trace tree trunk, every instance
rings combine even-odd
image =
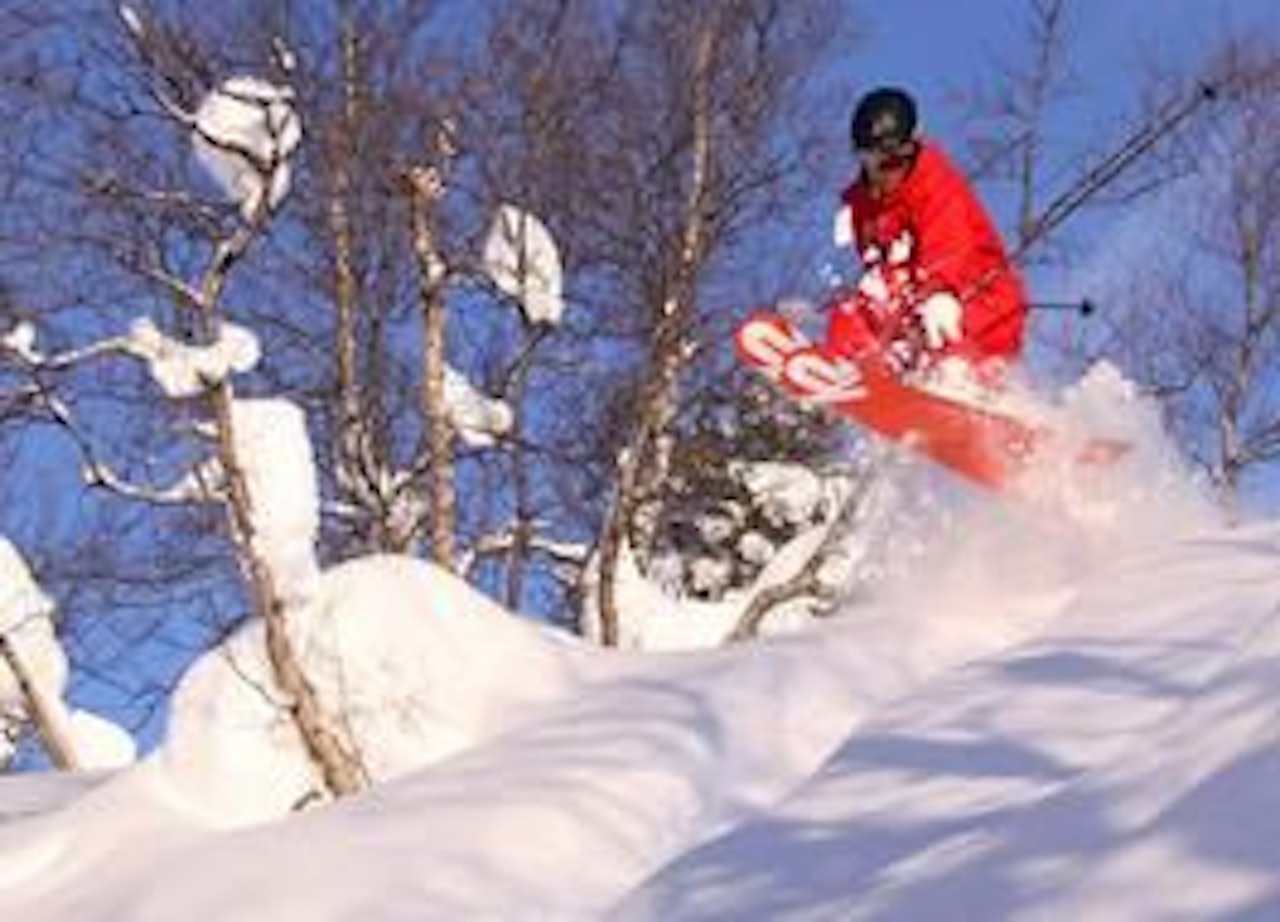
[[[6,635],[0,633],[0,658],[11,672],[26,705],[27,712],[54,766],[62,770],[76,771],[82,767],[69,732],[67,716],[64,704],[59,699],[51,699],[44,694],[26,668],[14,645]]]
[[[306,675],[289,634],[285,607],[268,564],[255,548],[252,501],[235,442],[232,412],[234,397],[230,383],[224,380],[211,387],[207,397],[215,423],[217,455],[225,478],[225,502],[232,538],[240,565],[248,583],[253,611],[264,622],[268,658],[275,682],[289,702],[288,711],[312,764],[317,768],[326,790],[336,798],[353,793],[364,787],[365,773],[359,758],[326,717],[315,690]],[[200,287],[198,319],[205,342],[217,342],[220,325],[217,309],[231,267],[243,256],[267,217],[262,209],[251,222],[219,245]]]
[[[427,437],[428,466],[427,473],[430,516],[428,529],[434,560],[449,571],[456,570],[456,537],[457,503],[454,447],[455,432],[449,417],[445,393],[446,350],[445,345],[446,316],[444,298],[448,270],[438,250],[434,218],[436,204],[443,193],[443,184],[438,169],[419,167],[410,171],[408,178],[410,188],[413,246],[418,266],[418,281],[423,330],[423,359],[420,406]]]
[[[629,541],[641,566],[647,560],[656,534],[660,505],[659,493],[671,467],[672,446],[668,436],[678,408],[680,375],[691,352],[685,338],[695,308],[697,279],[707,246],[706,204],[711,178],[711,108],[710,83],[712,56],[715,46],[714,20],[699,30],[696,38],[691,177],[682,230],[670,284],[662,286],[663,296],[657,312],[650,372],[641,393],[636,427],[629,446],[618,458],[616,500],[600,541],[598,597],[602,644],[617,646],[619,615],[616,594],[616,573],[624,541]]]
[[[365,774],[358,756],[330,725],[314,688],[302,667],[289,632],[285,608],[269,566],[254,547],[252,500],[235,448],[232,414],[233,397],[230,385],[224,382],[211,393],[210,398],[217,424],[219,460],[223,468],[228,496],[228,513],[240,560],[248,580],[254,610],[264,621],[268,657],[275,681],[289,702],[288,709],[311,761],[319,770],[326,790],[337,798],[364,788]]]
[[[366,493],[357,486],[365,474],[362,459],[367,444],[358,368],[358,313],[359,291],[355,261],[354,233],[350,210],[352,190],[352,151],[350,141],[358,123],[358,88],[359,70],[357,36],[348,13],[342,26],[341,49],[343,67],[344,103],[340,135],[335,141],[333,156],[333,184],[329,194],[328,223],[333,247],[334,297],[336,314],[335,359],[338,395],[338,420],[336,456],[339,483],[359,497]]]

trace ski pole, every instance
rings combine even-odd
[[[1070,216],[1092,196],[1116,179],[1125,169],[1188,118],[1204,103],[1214,101],[1220,96],[1217,84],[1206,80],[1198,83],[1195,93],[1166,107],[1166,111],[1133,134],[1114,152],[1087,172],[1068,189],[1046,207],[1027,232],[1010,258],[1012,262],[1020,262],[1031,247]]]
[[[1028,310],[1074,312],[1086,317],[1091,315],[1097,311],[1097,303],[1086,297],[1079,300],[1071,301],[1039,301],[1027,303]]]
[[[1016,265],[1024,262],[1031,248],[1073,214],[1094,195],[1115,180],[1130,165],[1180,125],[1206,103],[1217,101],[1220,93],[1217,83],[1202,79],[1196,84],[1195,91],[1186,97],[1169,102],[1157,117],[1129,136],[1116,151],[1088,171],[1046,207],[1010,255],[1005,265],[993,270],[972,284],[960,299],[964,303],[981,294]],[[1085,297],[1078,303],[1060,306],[1044,305],[1045,309],[1074,310],[1087,317],[1095,312],[1097,305]],[[1028,304],[1029,309],[1035,309],[1037,304]]]

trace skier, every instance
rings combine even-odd
[[[961,173],[937,145],[921,136],[914,99],[902,89],[882,86],[860,98],[851,117],[851,138],[861,171],[842,196],[846,232],[859,254],[864,271],[853,292],[844,292],[830,307],[826,344],[837,353],[865,361],[880,361],[896,374],[944,390],[954,381],[998,388],[1009,366],[1021,353],[1026,307],[1023,285],[987,213]]]

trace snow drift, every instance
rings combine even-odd
[[[4,913],[47,921],[288,920],[944,918],[961,903],[968,918],[1260,918],[1280,904],[1280,839],[1260,822],[1276,804],[1265,778],[1280,748],[1276,655],[1280,653],[1280,531],[1274,525],[1231,531],[1216,521],[1161,442],[1143,434],[1149,418],[1138,403],[1116,409],[1113,381],[1102,376],[1086,386],[1136,440],[1141,464],[1114,471],[1086,497],[1109,513],[1065,523],[1060,509],[959,496],[928,474],[902,484],[898,513],[930,509],[883,531],[896,539],[860,549],[906,561],[841,616],[751,644],[690,653],[612,653],[508,614],[465,584],[423,562],[394,558],[362,559],[320,574],[297,618],[305,658],[325,688],[342,690],[375,787],[363,796],[305,811],[316,783],[268,691],[258,625],[249,625],[193,668],[177,692],[169,737],[146,761],[90,787],[32,796],[24,778],[0,783],[0,897]],[[652,593],[649,606],[676,604]]]

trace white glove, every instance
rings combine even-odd
[[[958,342],[962,337],[963,306],[952,293],[944,291],[932,294],[917,307],[917,314],[920,319],[927,348],[932,351],[939,350],[949,343]]]

